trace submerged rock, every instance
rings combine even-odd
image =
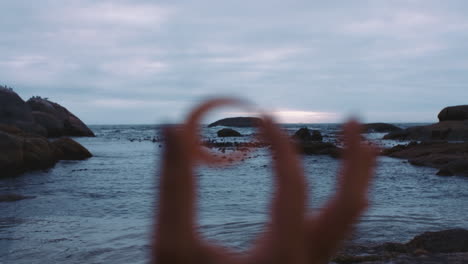
[[[217,136],[220,137],[241,137],[242,135],[237,131],[233,129],[228,128],[224,128],[218,131],[217,132]]]
[[[36,197],[34,196],[27,196],[16,194],[0,194],[0,202],[13,202],[22,200],[27,199],[31,199]]]
[[[262,122],[262,118],[250,117],[233,117],[229,118],[225,118],[212,123],[207,126],[210,127],[219,126],[236,127],[253,127],[257,126]]]
[[[304,142],[300,143],[299,147],[302,152],[307,155],[329,155],[333,157],[338,158],[340,154],[341,149],[334,145],[333,143],[327,142],[310,141],[308,142]]]
[[[385,123],[369,123],[363,125],[365,133],[378,132],[376,133],[391,132],[401,131],[402,129],[399,127],[391,124]]]

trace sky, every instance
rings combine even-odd
[[[363,122],[436,122],[438,113],[444,106],[468,104],[468,1],[433,1],[429,0],[385,1],[286,1],[264,0],[249,1],[189,0],[185,1],[101,0],[16,0],[0,2],[0,84],[11,86],[25,100],[34,95],[46,97],[65,106],[88,124],[140,124],[180,122],[193,107],[206,98],[229,96],[245,98],[277,116],[279,122],[306,123],[340,122],[350,116],[359,116]],[[207,123],[221,117],[247,115],[240,110],[227,108],[207,117]]]

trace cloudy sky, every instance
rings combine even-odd
[[[436,122],[436,114],[446,105],[468,104],[468,1],[275,1],[271,0],[241,1],[205,0],[201,1],[85,0],[0,1],[0,84],[11,86],[26,100],[33,95],[39,95],[61,103],[89,124],[177,122],[200,100],[214,96],[235,96],[247,98],[264,108],[275,112],[282,122],[337,122],[350,115],[359,115],[364,121],[411,122]],[[218,116],[239,114],[233,109],[227,109]]]

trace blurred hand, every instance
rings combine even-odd
[[[367,194],[374,169],[377,150],[360,139],[361,126],[355,121],[350,121],[344,125],[344,141],[345,145],[338,184],[338,191],[318,215],[310,215],[307,211],[307,191],[303,168],[296,150],[290,140],[270,118],[264,117],[260,129],[263,138],[270,143],[273,154],[276,158],[274,162],[275,174],[275,194],[271,206],[271,216],[265,232],[257,240],[252,248],[244,254],[233,252],[228,249],[204,241],[198,233],[196,226],[196,195],[193,168],[200,163],[216,164],[222,161],[207,152],[200,145],[197,134],[197,125],[201,115],[212,108],[226,104],[234,104],[238,102],[228,99],[219,99],[206,102],[192,112],[186,123],[179,127],[165,128],[165,146],[162,163],[159,206],[153,244],[152,263],[169,264],[249,263],[256,264],[288,263],[292,264],[307,263],[326,263],[351,230],[353,225],[367,206]]]

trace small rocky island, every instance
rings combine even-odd
[[[208,125],[208,127],[222,126],[233,127],[254,127],[261,123],[262,119],[261,118],[251,117],[232,117],[228,118],[225,118],[214,122]]]
[[[94,133],[77,117],[70,112],[64,107],[47,99],[36,96],[31,98],[26,102],[11,88],[0,85],[0,178],[19,175],[28,171],[49,168],[53,166],[60,160],[81,160],[86,159],[92,156],[90,152],[80,144],[73,140],[64,136],[77,136],[93,137]]]

